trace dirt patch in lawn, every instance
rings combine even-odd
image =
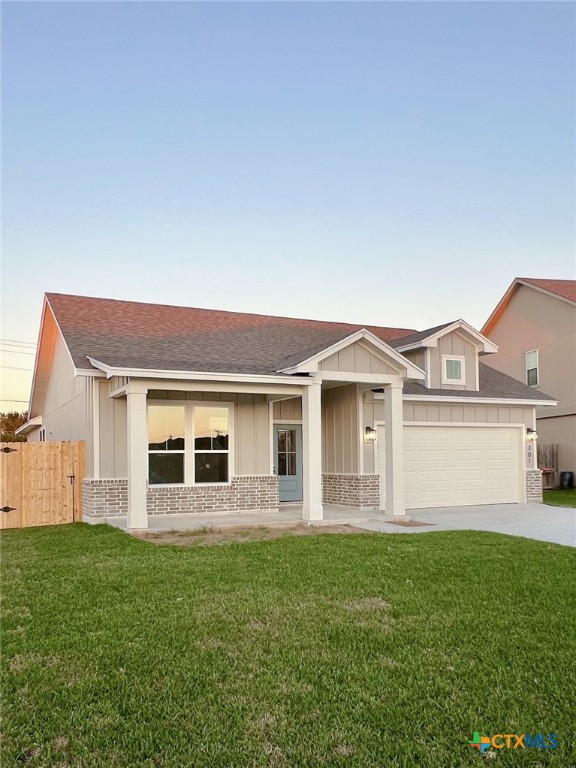
[[[136,532],[131,535],[154,544],[166,544],[182,546],[201,546],[223,544],[229,542],[248,542],[274,539],[285,536],[305,536],[325,534],[346,534],[357,533],[368,534],[365,530],[349,525],[336,525],[308,526],[300,523],[275,526],[228,526],[220,528],[215,526],[204,526],[198,529],[185,531],[154,531]]]

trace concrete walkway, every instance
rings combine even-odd
[[[426,527],[404,527],[376,521],[362,522],[357,525],[366,530],[393,533],[412,533],[445,530],[484,530],[572,546],[576,546],[576,509],[557,507],[534,503],[522,505],[504,504],[413,510],[409,513],[412,520],[434,524]]]
[[[324,505],[324,520],[314,525],[349,524],[365,530],[386,533],[416,533],[449,530],[483,530],[519,536],[572,546],[576,546],[576,509],[556,507],[541,504],[532,503],[523,505],[508,504],[455,507],[436,509],[410,510],[409,516],[413,523],[409,527],[388,522],[384,513],[348,507]],[[297,505],[286,505],[273,512],[268,512],[224,515],[220,514],[204,515],[193,514],[175,515],[149,515],[149,531],[197,530],[206,527],[212,528],[270,526],[285,526],[301,522],[301,507]],[[113,526],[126,529],[126,517],[115,517],[104,521]],[[424,526],[414,526],[414,522],[430,523]]]

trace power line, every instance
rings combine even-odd
[[[3,343],[20,346],[37,347],[36,343],[7,339],[0,339],[0,342]]]
[[[29,401],[27,400],[7,398],[5,399],[1,399],[0,397],[0,402],[5,402],[24,403],[29,403]]]
[[[35,356],[35,352],[31,352],[18,350],[12,350],[0,349],[0,354],[15,354],[26,355]]]

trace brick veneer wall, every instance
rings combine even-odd
[[[323,488],[323,503],[350,506],[368,509],[379,509],[379,475],[373,474],[368,475],[348,474],[323,474],[322,478]]]
[[[526,502],[542,502],[543,498],[542,483],[542,472],[539,468],[535,470],[526,470]]]
[[[85,478],[82,482],[83,508],[83,517],[89,518],[122,516],[127,514],[128,496],[127,479],[97,479]]]
[[[147,509],[149,514],[210,513],[235,513],[249,511],[271,511],[278,508],[279,500],[278,478],[274,475],[235,476],[229,485],[167,486],[147,486]]]
[[[149,514],[164,514],[224,512],[267,511],[278,509],[279,500],[278,478],[274,475],[234,477],[229,485],[167,486],[150,485],[147,489],[147,510]],[[126,479],[84,479],[83,484],[83,515],[89,519],[121,516],[127,514],[127,506],[128,496]]]

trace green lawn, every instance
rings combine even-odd
[[[576,507],[576,489],[568,489],[562,490],[556,489],[543,492],[544,503],[551,505],[567,507]]]
[[[2,535],[3,656],[2,661],[3,723],[2,766],[125,768],[218,768],[351,766],[447,768],[480,765],[487,761],[466,743],[474,733],[558,733],[559,747],[554,750],[499,750],[492,764],[500,766],[576,766],[576,549],[482,532],[439,532],[422,535],[323,535],[187,548],[157,545],[133,539],[111,527],[79,525],[9,532]]]

